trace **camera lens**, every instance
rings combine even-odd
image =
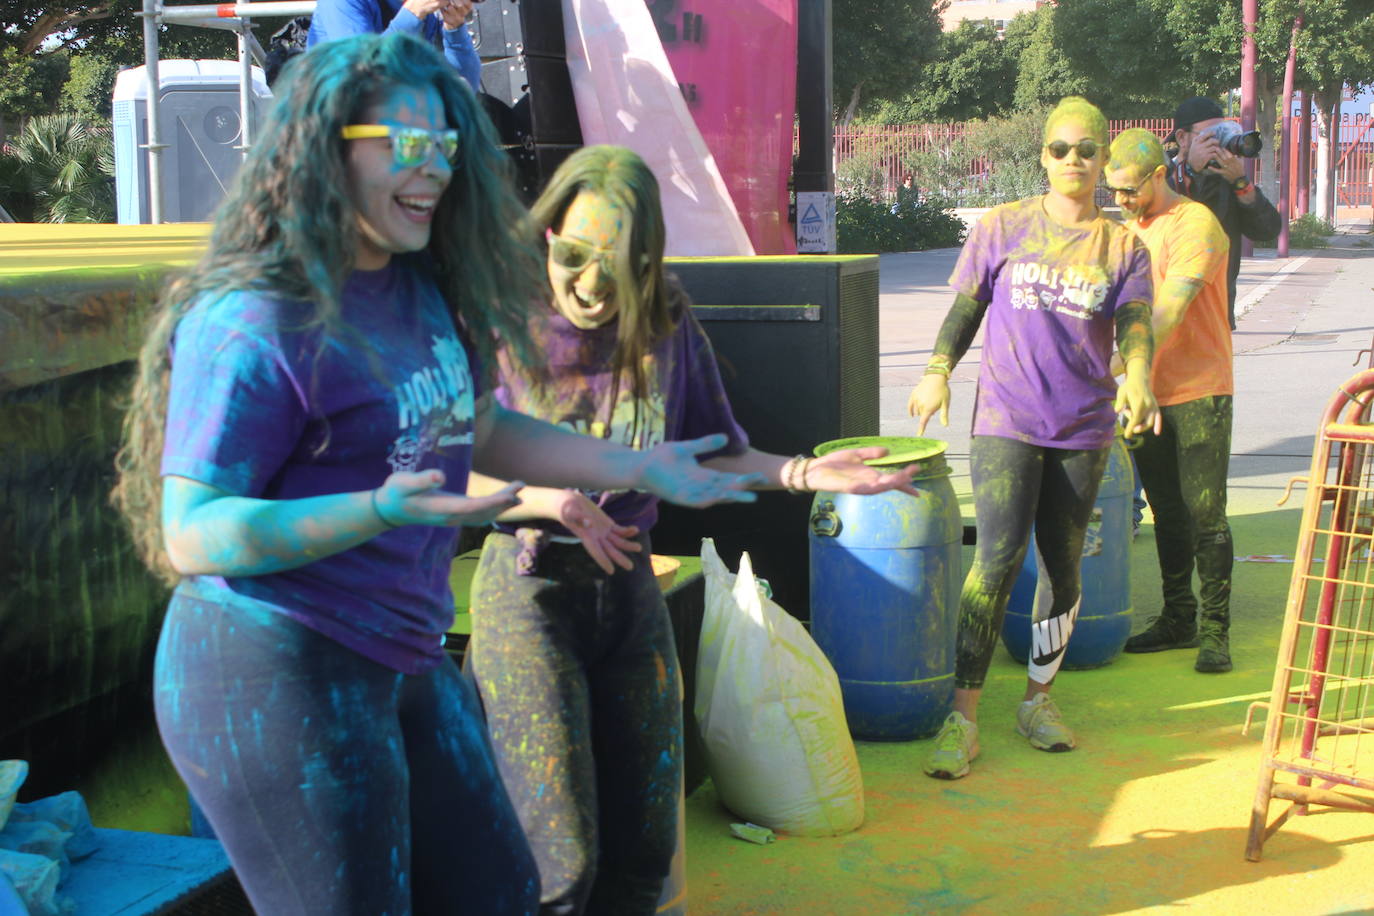
[[[1257,157],[1262,149],[1262,140],[1259,131],[1250,131],[1236,134],[1226,139],[1223,144],[1224,148],[1235,155],[1251,158]]]

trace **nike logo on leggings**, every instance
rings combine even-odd
[[[1048,683],[1057,671],[1074,626],[1081,604],[1081,598],[1068,611],[1032,624],[1031,656],[1028,667],[1030,677],[1040,683]]]

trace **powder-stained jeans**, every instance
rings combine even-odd
[[[377,664],[282,615],[269,611],[248,611],[177,594],[170,605],[156,656],[155,704],[159,728],[174,765],[206,813],[257,913],[277,916],[300,914],[376,916],[533,913],[537,909],[538,878],[536,867],[498,773],[473,690],[450,659],[424,675],[403,675]]]
[[[487,538],[473,586],[473,633],[468,662],[478,682],[501,771],[539,865],[544,913],[613,915],[653,914],[673,857],[682,755],[680,683],[675,646],[664,600],[650,568],[647,537],[631,571],[601,572],[579,544],[547,543],[527,576],[517,573],[517,539],[497,532]]]
[[[1080,564],[1085,534],[1110,450],[1070,450],[1042,447],[995,436],[975,436],[970,443],[970,461],[977,530],[975,558],[962,590],[956,650],[955,685],[962,689],[981,689],[1003,622],[1006,606],[1026,552],[1033,522],[1036,542],[1053,590],[1052,606],[1037,609],[1036,620],[1069,614],[1080,598]],[[1061,657],[1067,643],[1056,648]]]
[[[1196,563],[1201,595],[1200,620],[1228,627],[1233,557],[1233,544],[1227,516],[1227,483],[1232,422],[1232,396],[1211,396],[1161,408],[1163,424],[1160,436],[1147,435],[1135,454],[1137,465],[1154,516],[1156,545],[1162,576],[1163,616],[1190,625],[1200,608],[1192,589],[1193,568]]]

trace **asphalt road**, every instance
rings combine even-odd
[[[1290,259],[1278,260],[1271,249],[1243,261],[1238,286],[1238,326],[1234,335],[1236,388],[1231,475],[1231,502],[1236,511],[1252,500],[1271,506],[1290,478],[1308,472],[1316,424],[1339,385],[1360,369],[1374,365],[1368,352],[1374,337],[1374,237],[1365,224],[1344,228],[1328,249],[1292,252]],[[907,416],[906,401],[911,387],[920,378],[940,324],[953,298],[946,282],[959,250],[940,250],[882,255],[880,281],[880,422],[883,435],[915,435],[917,425]],[[947,439],[957,488],[966,489],[968,439],[981,345],[981,334],[951,377],[951,417],[947,430],[933,419],[925,434]]]

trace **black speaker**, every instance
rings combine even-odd
[[[472,18],[469,25],[474,47],[482,60],[522,55],[545,56],[563,59],[565,55],[564,19],[560,0],[484,0],[474,5]]]
[[[560,162],[583,143],[571,81],[567,68],[561,0],[486,0],[475,5],[470,26],[474,45],[482,62],[479,98],[515,164],[517,186],[524,199],[532,202]]]
[[[814,445],[830,439],[878,434],[878,259],[874,256],[852,257],[776,257],[668,259],[668,269],[677,274],[694,301],[694,311],[712,341],[735,416],[757,449],[784,455],[811,454]],[[713,537],[723,558],[733,567],[742,549],[750,552],[756,574],[770,581],[779,604],[801,619],[809,617],[809,556],[807,538],[810,496],[768,491],[756,503],[692,510],[664,504],[652,534],[655,553],[698,554],[702,537]]]
[[[570,76],[565,62],[559,58],[519,56],[482,62],[482,93],[510,109],[509,129],[514,139],[505,142],[523,142],[527,139],[536,144],[581,144],[582,140]]]

